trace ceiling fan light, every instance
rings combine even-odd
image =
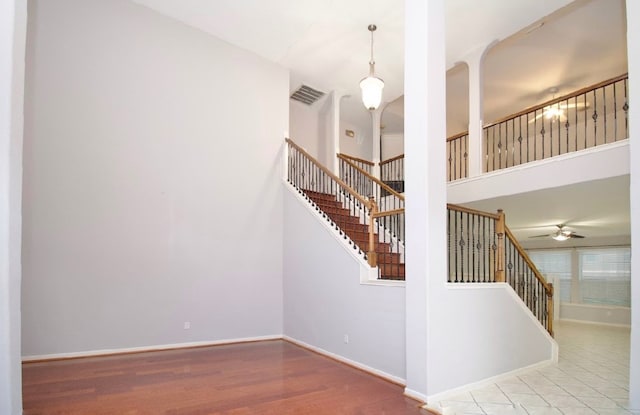
[[[555,119],[559,118],[564,115],[563,110],[557,107],[548,107],[544,112],[545,118],[550,119]]]
[[[369,110],[376,110],[379,106],[381,102],[382,96],[382,91],[384,87],[384,83],[381,79],[371,75],[362,80],[360,83],[360,87],[362,92],[362,100],[365,107]]]
[[[554,240],[559,241],[565,241],[569,239],[570,237],[570,232],[568,235],[567,233],[562,231],[557,231],[552,237]]]

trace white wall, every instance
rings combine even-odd
[[[323,137],[320,136],[319,115],[319,110],[327,98],[323,98],[323,100],[316,102],[313,106],[308,106],[297,101],[289,100],[289,137],[297,144],[305,149],[308,153],[317,158],[319,154],[320,149],[323,145],[322,143]]]
[[[20,297],[21,273],[21,217],[23,110],[24,64],[27,7],[24,0],[9,0],[0,3],[0,413],[10,415],[22,414],[22,397],[20,350],[20,338],[21,310]]]
[[[30,2],[26,103],[24,201],[23,355],[30,356],[276,335],[282,334],[282,226],[281,163],[282,133],[288,129],[288,72],[279,66],[128,1],[73,0],[35,1]],[[182,329],[185,321],[191,322],[191,330]]]
[[[632,141],[630,155],[631,176],[630,185],[631,222],[632,254],[632,280],[631,284],[632,312],[630,375],[630,407],[640,411],[640,271],[640,220],[640,150],[638,141]],[[630,102],[640,102],[640,90],[638,81],[640,77],[640,27],[635,20],[640,16],[640,3],[633,1],[626,1],[628,60],[630,87]],[[630,121],[630,137],[640,137],[640,107],[636,105],[630,105],[629,113]]]
[[[431,396],[492,377],[553,359],[555,343],[508,284],[446,284],[445,288],[437,290],[441,300],[441,319],[430,319],[430,333],[446,340],[431,343],[434,359],[430,361],[429,369],[438,375],[431,384]]]
[[[355,124],[341,118],[339,124],[340,152],[348,155],[370,161],[372,161],[373,142],[372,141],[372,130],[371,125],[364,126]],[[351,130],[355,132],[355,137],[348,137],[345,133],[346,130]]]
[[[394,157],[400,155],[404,154],[404,137],[403,133],[397,133],[395,134],[383,134],[382,137],[381,154],[381,158],[383,161]]]
[[[285,184],[284,209],[286,220],[284,226],[284,332],[286,336],[367,367],[397,380],[405,380],[404,286],[360,285],[360,263],[334,237],[316,214]],[[349,343],[343,342],[347,334]]]

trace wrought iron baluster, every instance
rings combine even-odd
[[[578,119],[578,109],[577,111],[578,105],[578,96],[576,96],[575,98],[574,96],[575,109],[574,113],[575,121],[574,126],[575,132],[574,137],[575,135],[575,149],[577,152],[578,148],[578,132],[579,128]]]
[[[458,225],[457,227],[458,219],[458,212],[454,210],[454,237],[455,235],[454,244],[454,262],[456,266],[456,277],[455,282],[460,282],[458,278],[458,270],[459,266],[458,257]],[[462,278],[462,276],[459,277]]]
[[[485,162],[486,166],[485,171],[487,172],[491,171],[489,169],[489,130],[487,127],[485,134],[485,149],[486,147],[485,156]]]
[[[553,141],[554,143],[553,136],[554,126],[553,124],[557,117],[553,117],[549,119],[549,140],[550,142],[549,147],[550,153],[550,157],[553,157]]]
[[[597,95],[595,89],[593,92],[594,108],[594,112],[592,116],[592,118],[594,122],[594,146],[597,145],[597,121],[598,117],[597,108]]]
[[[454,180],[455,180],[459,178],[458,169],[458,165],[459,149],[458,140],[454,140],[453,143],[454,154],[453,161],[453,168],[454,176],[453,174]]]
[[[614,115],[613,113],[614,121],[614,141],[618,141],[618,122],[617,111],[618,107],[617,96],[617,91],[616,89],[618,82],[617,82],[613,84],[613,97]]]
[[[607,108],[606,93],[606,86],[602,88],[603,100],[603,134],[604,142],[606,145],[607,141]]]
[[[625,105],[624,103],[623,109],[625,113],[625,138],[629,138],[629,135],[628,112],[629,105],[628,104],[628,79],[624,79],[624,87]]]
[[[538,125],[537,110],[534,114],[533,123],[533,160],[538,160],[538,137],[537,139],[538,131]],[[526,161],[530,161],[532,160],[528,160]]]
[[[475,273],[476,265],[475,245],[476,241],[476,225],[475,221],[476,219],[476,215],[473,215],[471,219],[471,238],[470,251],[472,251],[471,260],[472,258],[471,265],[471,273],[473,276],[474,281],[479,282],[479,275]]]

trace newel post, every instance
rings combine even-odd
[[[367,254],[368,262],[371,267],[377,267],[377,254],[375,250],[375,230],[374,223],[375,219],[374,214],[378,212],[377,204],[373,196],[369,196],[369,249]]]
[[[497,247],[496,270],[496,282],[505,282],[505,243],[504,239],[505,235],[505,215],[502,209],[498,209],[498,219],[496,223],[496,231],[498,242]]]

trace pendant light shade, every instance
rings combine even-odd
[[[360,87],[362,91],[362,100],[365,107],[369,110],[376,110],[379,106],[381,102],[382,96],[382,91],[384,87],[384,83],[381,79],[374,76],[370,76],[363,79],[360,83]]]
[[[373,32],[377,29],[376,25],[370,24],[367,29],[371,32],[371,58],[369,64],[369,76],[365,78],[360,82],[360,86],[362,93],[362,100],[365,107],[369,110],[376,110],[380,105],[382,98],[382,91],[384,87],[384,82],[379,78],[375,76],[375,62],[373,56]]]

